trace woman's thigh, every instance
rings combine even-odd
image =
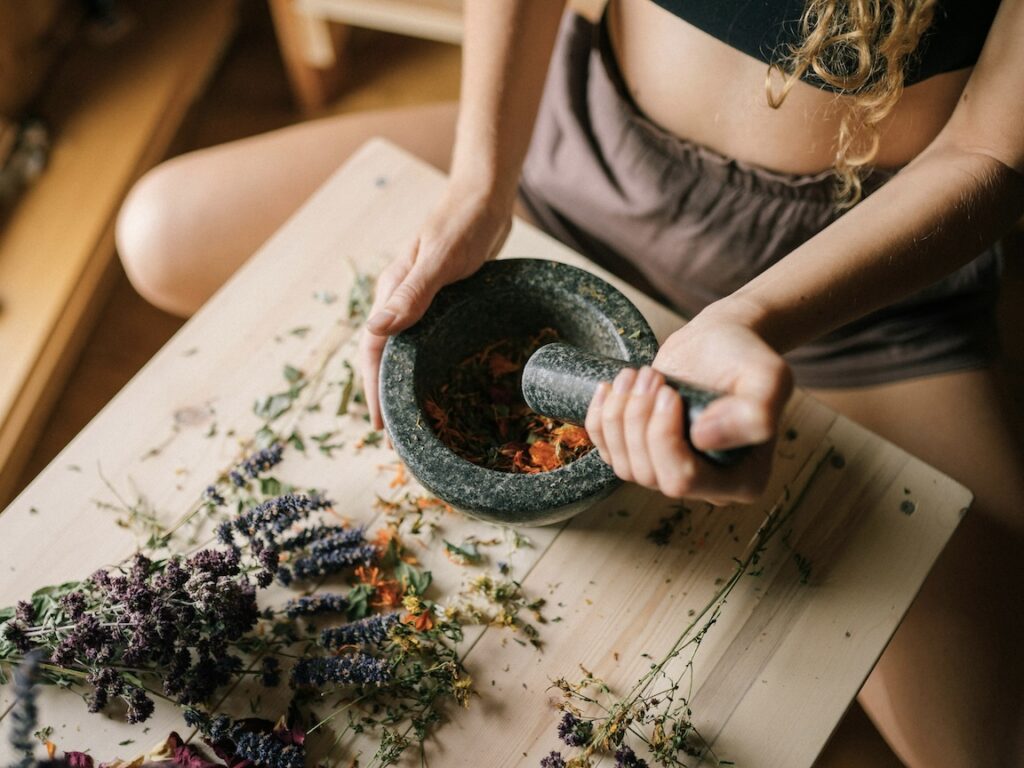
[[[271,235],[334,170],[371,137],[384,137],[441,169],[448,169],[458,106],[455,102],[394,110],[351,114],[313,121],[173,158],[147,173],[131,191],[119,216],[117,230],[118,249],[131,282],[150,302],[179,315],[191,314]]]
[[[1024,460],[1008,402],[995,375],[986,370],[943,375],[865,389],[814,391],[814,396],[961,482],[975,494],[975,500],[862,691],[860,702],[907,766],[974,766],[993,755],[1003,765],[1024,766],[1024,670],[1019,653],[1024,644],[1024,621],[1019,606],[1024,604],[1024,509]]]

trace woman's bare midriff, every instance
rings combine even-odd
[[[765,94],[766,64],[739,51],[701,31],[648,0],[611,0],[608,13],[611,40],[622,74],[638,107],[653,121],[671,133],[740,160],[776,171],[801,174],[819,172],[832,166],[843,98],[805,83],[796,84],[779,110],[768,106]],[[881,147],[875,161],[881,167],[898,167],[910,161],[928,145],[946,123],[959,98],[971,70],[967,69],[938,75],[907,88],[883,126]]]

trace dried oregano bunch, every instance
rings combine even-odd
[[[153,713],[153,697],[165,698],[179,704],[201,704],[240,674],[257,674],[269,685],[277,682],[273,665],[254,671],[245,669],[244,656],[269,651],[268,642],[252,634],[262,616],[256,597],[258,589],[268,586],[278,574],[281,548],[290,548],[302,558],[317,558],[311,551],[337,532],[301,527],[311,513],[329,505],[320,496],[291,494],[267,501],[236,517],[230,524],[232,534],[222,546],[201,550],[190,556],[153,559],[139,553],[123,564],[98,571],[86,580],[44,588],[12,608],[0,610],[0,682],[6,682],[3,671],[33,654],[40,655],[39,682],[84,689],[89,710],[96,712],[119,700],[126,709],[127,722],[143,722]],[[372,555],[360,533],[346,538],[349,549],[367,561]],[[286,637],[272,641],[280,644],[293,639]]]

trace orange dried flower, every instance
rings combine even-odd
[[[383,608],[393,608],[401,606],[404,594],[404,590],[401,584],[395,580],[386,580],[375,585],[375,598],[372,604],[374,607]]]
[[[418,614],[409,614],[404,617],[403,621],[408,624],[412,624],[417,632],[423,632],[428,631],[434,627],[434,621],[429,611],[425,610]]]
[[[538,439],[530,446],[529,453],[531,462],[534,466],[542,471],[550,471],[563,465],[557,454],[557,451],[554,445],[546,440]]]
[[[579,448],[589,447],[590,443],[589,437],[585,429],[579,426],[569,424],[565,424],[554,431],[555,441],[559,442],[569,449],[573,450]]]

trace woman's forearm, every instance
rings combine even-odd
[[[737,292],[715,305],[713,311],[726,313],[747,323],[777,350],[783,353],[935,282],[966,263],[1008,231],[1024,210],[1024,175],[984,153],[937,143],[871,196]]]
[[[564,7],[564,0],[467,0],[464,13],[465,25],[460,106],[452,164],[452,178],[509,201],[514,196],[520,169],[528,147],[560,18]]]

